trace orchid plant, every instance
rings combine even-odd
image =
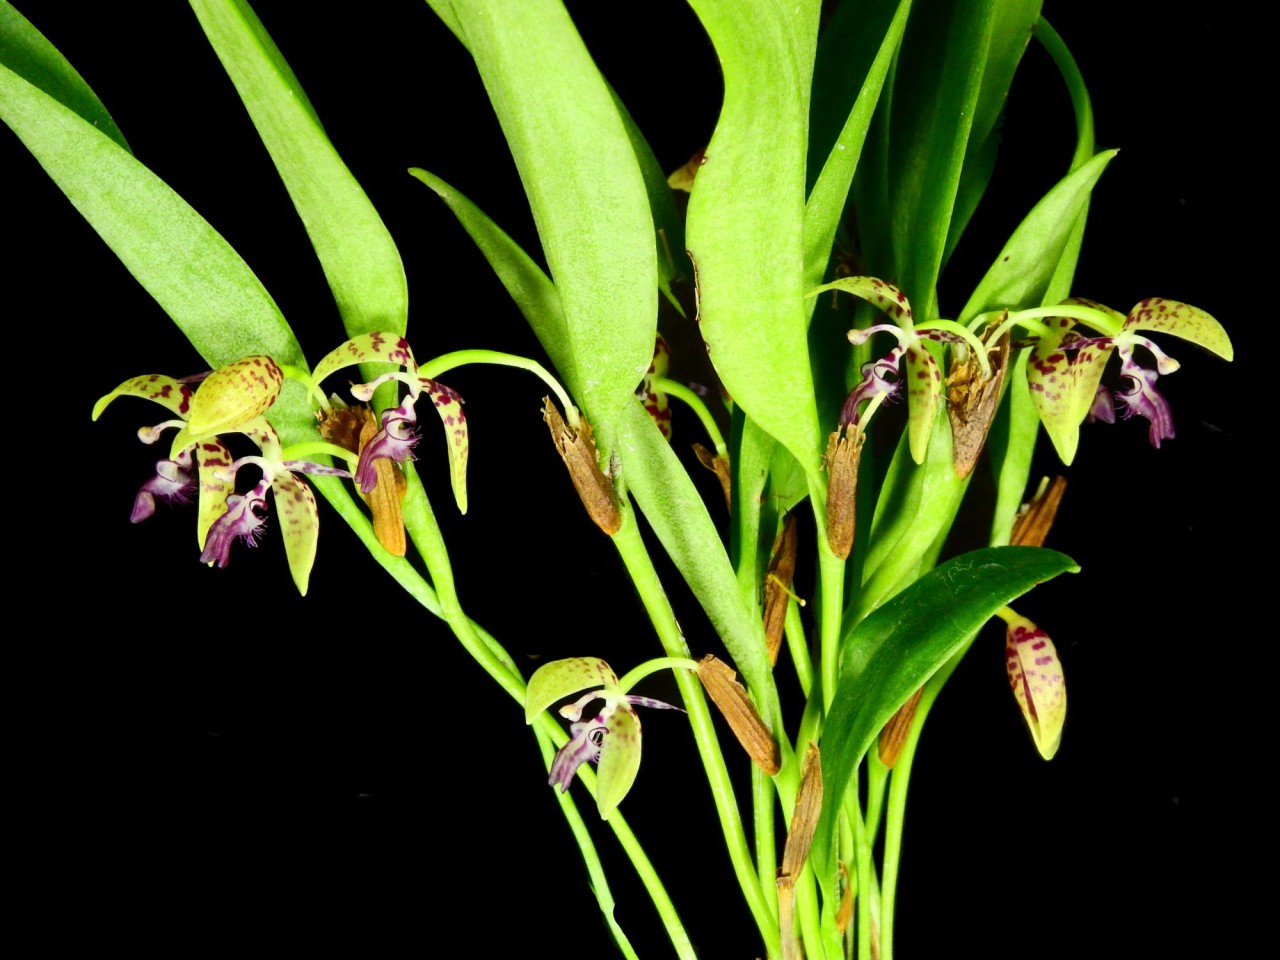
[[[393,581],[444,623],[490,678],[524,711],[612,938],[624,956],[637,954],[615,911],[601,844],[620,844],[678,957],[696,955],[681,911],[626,817],[633,785],[643,777],[641,707],[683,711],[702,766],[679,783],[688,792],[703,774],[742,910],[767,957],[892,957],[907,787],[925,716],[986,623],[1005,626],[1008,683],[1035,750],[1049,760],[1063,743],[1068,661],[1054,646],[1051,612],[1028,620],[1033,586],[1077,569],[1072,559],[1045,547],[1062,490],[1031,473],[1040,427],[1064,465],[1081,455],[1083,423],[1142,417],[1154,448],[1175,437],[1174,412],[1158,388],[1186,343],[1231,361],[1232,342],[1209,312],[1181,302],[1149,297],[1124,313],[1080,297],[1073,283],[1093,189],[1116,153],[1095,148],[1089,95],[1066,45],[1030,0],[955,5],[938,0],[845,0],[823,17],[815,0],[794,7],[690,0],[724,72],[718,123],[681,169],[664,170],[558,0],[428,1],[475,63],[524,185],[546,268],[453,184],[416,167],[410,172],[449,209],[534,331],[548,361],[477,347],[428,356],[431,331],[409,330],[405,270],[390,232],[335,148],[299,80],[246,0],[191,0],[198,23],[233,83],[303,222],[343,320],[313,366],[264,284],[215,229],[133,153],[105,106],[45,35],[0,0],[0,116],[203,357],[209,369],[181,379],[142,370],[119,385],[104,383],[92,417],[120,430],[116,399],[158,402],[169,418],[138,433],[150,445],[177,431],[135,498],[132,519],[156,524],[157,505],[196,502],[196,559],[219,568],[259,562],[242,548],[278,526],[294,584],[304,596],[326,541],[317,491]],[[510,413],[505,431],[546,430],[581,504],[559,523],[595,527],[615,550],[659,641],[620,680],[583,629],[574,655],[524,670],[458,591],[445,535],[417,469],[446,472],[457,513],[467,514],[470,445],[496,441],[496,425],[472,431],[454,375],[477,363],[536,378],[546,399]],[[993,177],[1001,111],[1029,42],[1050,53],[1075,106],[1076,148],[957,310],[945,305],[938,283]],[[959,552],[951,530],[967,513],[985,518],[987,546]],[[701,609],[698,632],[682,630],[670,595],[687,589]],[[668,674],[681,706],[630,690],[654,674]],[[982,504],[970,479],[990,469],[993,500]],[[520,751],[516,710],[511,744],[488,744],[488,756]],[[587,826],[585,788],[603,825]]]

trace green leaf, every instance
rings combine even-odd
[[[840,676],[822,736],[824,802],[811,853],[821,884],[837,903],[836,827],[846,790],[852,786],[857,765],[885,723],[907,699],[975,634],[995,612],[1039,583],[1077,568],[1071,559],[1054,551],[1029,547],[997,547],[975,551],[956,558],[931,571],[865,618],[843,642]]]
[[[66,59],[39,31],[5,0],[0,0],[0,63],[76,113],[127,151],[128,145],[109,113],[93,91]]]
[[[639,164],[614,100],[561,3],[550,0],[477,0],[452,5],[452,15],[478,68],[519,170],[563,309],[569,357],[560,370],[591,421],[602,448],[611,449],[615,423],[651,362],[656,328],[658,282],[653,222]]]
[[[297,79],[252,9],[244,0],[190,0],[200,24],[236,88],[302,220],[325,273],[349,336],[378,331],[405,332],[408,304],[407,284],[399,252],[376,210],[337,153]],[[381,365],[363,372],[368,380],[387,369]]]
[[[819,285],[825,273],[837,229],[879,98],[904,32],[912,0],[899,0],[890,20],[893,2],[877,4],[874,11],[867,11],[862,4],[843,4],[820,41],[814,83],[814,114],[832,86],[849,94],[854,100],[810,192],[805,207],[805,288]],[[888,19],[881,34],[878,19]]]
[[[880,105],[892,128],[882,174],[888,186],[891,215],[892,265],[869,258],[868,271],[891,275],[913,301],[920,320],[937,316],[936,283],[940,272],[972,126],[980,97],[994,27],[998,19],[998,0],[915,0],[895,71],[891,100]]]
[[[1109,150],[1100,153],[1060,181],[1043,197],[1018,226],[977,287],[957,319],[965,324],[982,312],[1005,309],[1021,309],[1040,305],[1095,184],[1117,151]]]
[[[530,724],[539,714],[556,701],[580,691],[595,687],[616,688],[619,680],[608,664],[602,659],[591,657],[579,657],[553,661],[539,667],[529,679],[525,697],[525,722]]]
[[[813,61],[818,3],[803,0],[796,10],[760,0],[748,3],[725,0],[694,0],[693,6],[715,46],[724,76],[725,97],[717,126],[697,175],[688,210],[686,236],[697,284],[700,326],[711,360],[728,391],[751,419],[790,450],[812,478],[819,478],[822,449],[806,335],[811,306],[805,302],[804,212],[809,90]]]
[[[283,365],[305,368],[306,364],[297,340],[269,294],[237,253],[203,218],[156,176],[107,135],[6,68],[0,66],[0,118],[10,126],[70,200],[145,289],[151,294],[213,368],[251,354],[266,354]],[[302,386],[289,382],[270,416],[286,445],[316,433]],[[174,250],[184,253],[175,261]]]
[[[957,189],[956,201],[944,250],[943,263],[949,258],[986,190],[994,168],[1000,140],[999,123],[1016,70],[1029,43],[1043,0],[1001,0],[996,10],[980,89],[974,109],[974,119]]]
[[[718,531],[695,485],[641,403],[636,400],[626,412],[619,430],[619,444],[629,491],[710,620],[754,697],[767,723],[777,716],[776,696],[766,652],[762,622],[747,609]]]
[[[572,347],[557,289],[543,271],[519,245],[461,192],[431,173],[418,168],[410,168],[409,173],[432,189],[447,205],[485,257],[533,330],[553,364],[571,390],[578,396]]]

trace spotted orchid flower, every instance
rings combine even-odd
[[[1038,751],[1045,760],[1052,759],[1060,745],[1066,712],[1066,690],[1062,667],[1053,643],[1046,633],[1028,619],[1005,606],[998,614],[1006,624],[1006,665],[1010,686]]]
[[[1219,321],[1193,306],[1152,297],[1140,302],[1127,315],[1088,300],[1072,299],[1057,307],[1022,312],[1021,316],[1036,314],[1046,317],[1041,331],[1033,336],[1033,352],[1027,368],[1028,386],[1039,417],[1064,463],[1070,464],[1077,450],[1079,426],[1088,418],[1114,422],[1117,403],[1123,417],[1141,416],[1149,421],[1148,438],[1155,448],[1175,435],[1172,414],[1167,401],[1155,387],[1159,376],[1173,373],[1181,366],[1143,333],[1162,332],[1188,340],[1229,361],[1233,358],[1233,346]],[[1112,352],[1119,354],[1121,387],[1114,390],[1101,384],[1104,371]],[[1153,366],[1144,365],[1134,352],[1139,346],[1152,358]],[[1098,336],[1082,334],[1080,323],[1095,330]]]
[[[197,487],[199,498],[197,536],[203,562],[227,566],[231,544],[241,537],[254,544],[263,527],[266,511],[265,495],[274,483],[290,566],[296,586],[305,595],[318,534],[318,517],[313,493],[293,474],[301,472],[350,477],[348,471],[285,457],[277,435],[263,415],[277,399],[285,375],[269,356],[245,357],[208,374],[180,380],[154,374],[126,381],[95,404],[94,420],[119,396],[139,396],[164,405],[176,417],[139,431],[140,440],[155,444],[167,429],[177,429],[168,458],[156,464],[156,476],[144,483],[136,498],[131,518],[135,523],[154,514],[157,500],[185,503]],[[244,433],[260,447],[261,455],[233,460],[223,436]],[[237,470],[252,463],[262,470],[262,480],[247,495],[234,494]]]
[[[350,478],[349,471],[299,459],[285,459],[277,433],[264,418],[257,418],[233,430],[248,437],[259,447],[261,454],[243,457],[213,471],[233,488],[238,471],[247,466],[256,466],[261,472],[261,479],[248,493],[228,495],[225,511],[210,526],[200,560],[222,568],[228,565],[232,545],[238,538],[255,547],[265,525],[267,513],[266,493],[273,491],[291,574],[300,593],[306,594],[318,543],[319,521],[316,499],[309,486],[296,475],[302,473]]]
[[[351,385],[351,393],[357,400],[368,402],[379,385],[395,380],[408,386],[408,394],[398,406],[383,412],[380,431],[363,447],[355,473],[355,481],[364,494],[372,492],[378,482],[374,462],[383,458],[398,462],[415,459],[413,450],[418,440],[416,405],[424,395],[432,402],[444,425],[447,435],[451,483],[459,511],[467,513],[466,468],[469,450],[469,438],[462,397],[448,386],[420,375],[418,364],[406,339],[392,333],[368,333],[349,340],[322,359],[313,372],[312,382],[317,385],[326,377],[345,367],[371,362],[390,362],[403,369],[381,375],[368,383]]]
[[[839,427],[857,425],[866,412],[861,406],[864,401],[889,400],[906,391],[909,408],[908,442],[913,461],[923,463],[927,451],[942,391],[942,375],[938,364],[924,342],[930,340],[955,344],[961,351],[974,349],[985,366],[985,353],[979,341],[952,321],[936,320],[916,325],[907,296],[896,286],[873,277],[854,276],[837,279],[810,292],[812,297],[829,290],[844,291],[867,301],[892,318],[894,322],[848,331],[848,339],[856,346],[864,344],[876,333],[888,333],[898,341],[887,355],[863,365],[862,379],[849,395],[842,409]],[[905,359],[905,374],[901,369]]]
[[[598,765],[597,806],[602,819],[607,819],[629,791],[638,772],[641,750],[641,726],[634,706],[676,710],[681,709],[655,699],[627,694],[606,661],[596,658],[584,657],[554,661],[540,667],[531,677],[526,691],[525,716],[528,724],[557,700],[585,690],[576,700],[560,708],[559,714],[570,721],[570,739],[557,753],[551,765],[548,784],[559,786],[562,793],[568,788],[581,765],[589,761]],[[587,706],[597,702],[602,704],[589,719],[583,719]]]
[[[117,397],[134,396],[155,401],[174,414],[174,418],[140,430],[139,437],[146,444],[156,443],[168,428],[178,429],[168,457],[157,462],[154,477],[144,483],[135,499],[131,520],[138,523],[154,514],[157,500],[174,503],[186,502],[198,488],[197,541],[202,550],[210,527],[225,510],[233,485],[218,472],[233,462],[230,453],[217,434],[262,415],[276,401],[283,381],[283,372],[269,356],[247,357],[212,372],[181,379],[156,374],[129,379],[96,402],[92,415],[94,422]]]

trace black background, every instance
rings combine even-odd
[[[203,369],[193,350],[8,132],[0,135],[11,251],[6,289],[14,357],[18,530],[10,545],[38,690],[20,728],[52,817],[33,831],[49,854],[39,875],[61,901],[134,946],[177,944],[253,924],[270,944],[309,947],[354,934],[369,954],[467,937],[460,955],[613,951],[519,711],[485,678],[444,628],[390,585],[328,508],[309,598],[295,596],[274,529],[221,572],[198,565],[190,513],[166,510],[138,528],[128,526],[130,500],[156,457],[133,433],[156,414],[124,401],[91,426],[92,401],[130,375]],[[1184,370],[1163,381],[1179,434],[1159,452],[1148,447],[1144,421],[1086,428],[1052,545],[1076,557],[1084,572],[1039,590],[1020,607],[1055,637],[1068,676],[1071,709],[1062,750],[1050,765],[1037,757],[1006,687],[998,630],[979,641],[932,713],[916,765],[904,852],[897,944],[906,959],[957,946],[988,956],[1078,956],[1087,949],[1187,957],[1224,947],[1243,908],[1225,856],[1250,816],[1248,707],[1268,665],[1253,652],[1273,632],[1248,621],[1244,554],[1270,515],[1242,443],[1255,412],[1244,390],[1261,257],[1250,226],[1268,215],[1250,121],[1248,39],[1217,17],[1168,20],[1162,4],[1050,4],[1046,11],[1079,58],[1095,100],[1099,146],[1123,148],[1098,188],[1075,291],[1123,310],[1149,294],[1192,302],[1224,320],[1241,356],[1234,367],[1173,343]],[[470,60],[423,3],[381,4],[371,13],[323,16],[310,6],[263,1],[255,6],[401,248],[410,282],[410,339],[420,357],[469,346],[540,355],[519,314],[445,207],[404,169],[421,165],[460,188],[533,252],[538,246],[515,172]],[[529,669],[556,656],[601,655],[622,671],[660,650],[609,543],[585,519],[540,424],[541,385],[523,374],[463,368],[448,379],[465,396],[472,430],[471,513],[452,511],[442,449],[427,434],[418,465],[444,521],[464,604]],[[312,362],[343,338],[323,276],[267,156],[191,12],[175,4],[134,14],[101,4],[41,4],[25,11],[105,101],[138,156],[206,217],[249,262],[290,320]],[[729,870],[690,739],[674,714],[648,715],[641,776],[622,809],[652,853],[703,957],[748,957],[759,950]],[[670,170],[709,137],[720,91],[714,56],[691,11],[677,2],[610,15],[611,4],[569,4],[589,47]],[[943,283],[943,312],[955,311],[1026,209],[1063,173],[1074,140],[1069,104],[1044,53],[1033,44],[1007,111],[1006,144],[992,190]],[[607,831],[597,831],[625,926],[643,957],[668,955],[657,920]],[[695,654],[720,649],[696,606],[672,578],[672,596]],[[678,418],[682,452],[699,430]],[[720,517],[714,481],[694,471]],[[746,761],[729,756],[745,790]]]

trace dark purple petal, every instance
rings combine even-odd
[[[137,523],[154,515],[157,499],[170,503],[186,503],[190,501],[196,482],[190,450],[183,450],[175,460],[160,460],[155,467],[155,476],[142,485],[135,499],[131,515],[131,522]]]
[[[1167,401],[1155,388],[1158,377],[1157,371],[1141,367],[1133,358],[1132,354],[1121,350],[1122,364],[1121,375],[1128,383],[1127,388],[1116,391],[1116,398],[1119,403],[1124,418],[1140,415],[1150,422],[1149,439],[1154,448],[1159,448],[1162,441],[1175,436],[1171,409]]]
[[[607,731],[607,727],[604,721],[605,716],[603,712],[590,721],[580,721],[572,723],[570,727],[571,738],[557,753],[551,766],[548,785],[559,785],[562,793],[567,790],[579,767],[586,762],[598,763]]]
[[[227,565],[232,544],[239,538],[244,538],[250,546],[256,546],[256,540],[263,527],[267,510],[265,495],[270,486],[270,481],[265,477],[246,495],[233,495],[227,498],[227,510],[210,527],[200,561],[206,563],[216,563],[221,569]]]
[[[413,405],[415,398],[409,397],[397,409],[385,411],[382,416],[383,427],[366,445],[361,453],[355,473],[355,481],[363,493],[371,493],[378,482],[374,462],[378,459],[388,458],[398,462],[415,459],[412,450],[418,439],[415,431],[416,415]]]
[[[858,422],[860,404],[879,394],[885,394],[886,402],[893,399],[901,391],[901,384],[898,373],[898,367],[904,348],[898,347],[881,359],[864,364],[861,369],[863,379],[849,394],[842,408],[839,421],[841,427]]]

